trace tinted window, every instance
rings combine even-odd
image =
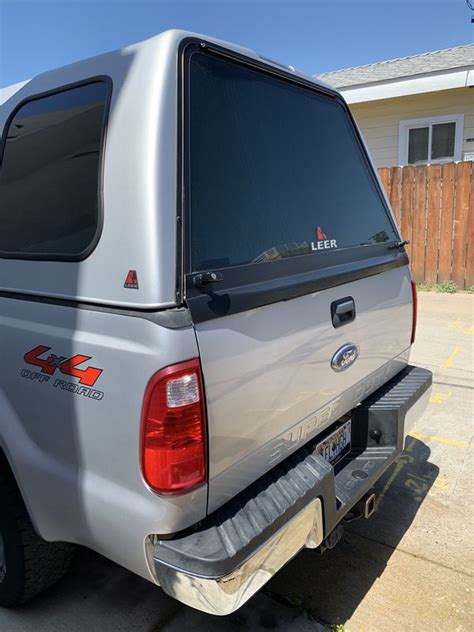
[[[0,251],[21,255],[54,258],[63,256],[74,258],[80,256],[92,243],[97,231],[99,219],[99,189],[101,140],[103,133],[105,108],[108,88],[104,82],[96,82],[56,93],[27,102],[17,111],[6,132],[6,139],[0,174]]]
[[[396,237],[379,193],[370,174],[350,121],[344,109],[332,98],[221,59],[195,52],[190,61],[190,167],[191,256],[193,270],[269,261],[305,254],[322,257],[326,251],[382,242],[393,241]]]
[[[428,158],[429,132],[429,127],[424,127],[420,128],[413,128],[409,130],[409,137],[408,160],[409,164],[415,164],[419,162],[426,162]]]
[[[455,141],[456,123],[452,122],[450,123],[434,124],[432,128],[432,145],[431,158],[434,159],[450,158],[454,157],[455,145]]]

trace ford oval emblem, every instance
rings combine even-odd
[[[331,361],[331,366],[334,371],[339,372],[345,370],[351,366],[355,361],[359,354],[359,349],[355,344],[349,343],[346,344],[336,351]]]

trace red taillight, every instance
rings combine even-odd
[[[411,344],[413,344],[415,340],[417,321],[417,293],[416,282],[411,281],[412,293],[412,325]]]
[[[151,378],[145,393],[142,416],[142,452],[141,456],[143,476],[150,487],[160,493],[177,493],[186,491],[206,481],[206,443],[204,402],[201,369],[198,358],[167,367],[159,371]]]

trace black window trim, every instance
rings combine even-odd
[[[186,38],[181,43],[178,53],[178,132],[177,224],[178,228],[177,251],[177,302],[186,301],[195,323],[235,313],[357,280],[401,266],[408,265],[408,258],[404,249],[395,249],[394,244],[401,239],[385,195],[357,126],[349,108],[340,95],[329,87],[316,85],[312,82],[285,70],[197,38]],[[193,271],[191,267],[191,256],[189,187],[190,139],[189,129],[190,111],[189,67],[191,57],[196,51],[216,57],[225,58],[235,64],[249,68],[332,98],[342,107],[348,117],[364,160],[395,236],[395,240],[386,243],[357,246],[324,253],[324,266],[316,265],[322,263],[317,255],[303,255],[277,261],[255,264],[251,263],[211,270],[222,273],[223,281],[204,288],[196,288],[193,278],[201,271]]]
[[[73,83],[61,85],[46,91],[26,97],[18,103],[6,119],[0,142],[0,169],[2,168],[8,131],[14,118],[21,108],[31,102],[77,88],[97,83],[104,83],[107,92],[104,104],[104,113],[102,123],[100,145],[98,189],[97,195],[98,203],[97,226],[94,236],[87,248],[78,254],[42,253],[7,252],[0,249],[0,259],[10,259],[32,261],[67,262],[81,262],[90,256],[97,246],[101,236],[104,222],[103,197],[103,184],[105,149],[109,115],[113,86],[112,78],[107,75],[96,75]]]

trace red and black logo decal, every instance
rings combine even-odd
[[[124,284],[124,288],[129,289],[139,289],[139,286],[137,274],[135,270],[129,270]]]
[[[70,358],[53,354],[49,354],[46,358],[39,357],[51,350],[50,347],[39,345],[24,355],[25,362],[31,365],[41,367],[41,373],[49,375],[53,375],[57,369],[63,374],[77,378],[81,384],[92,387],[96,382],[103,370],[95,367],[77,368],[78,366],[91,359],[91,356],[80,355],[76,355]]]
[[[317,236],[317,240],[326,240],[327,238],[326,234],[324,233],[322,228],[319,226],[317,226],[316,232]]]

